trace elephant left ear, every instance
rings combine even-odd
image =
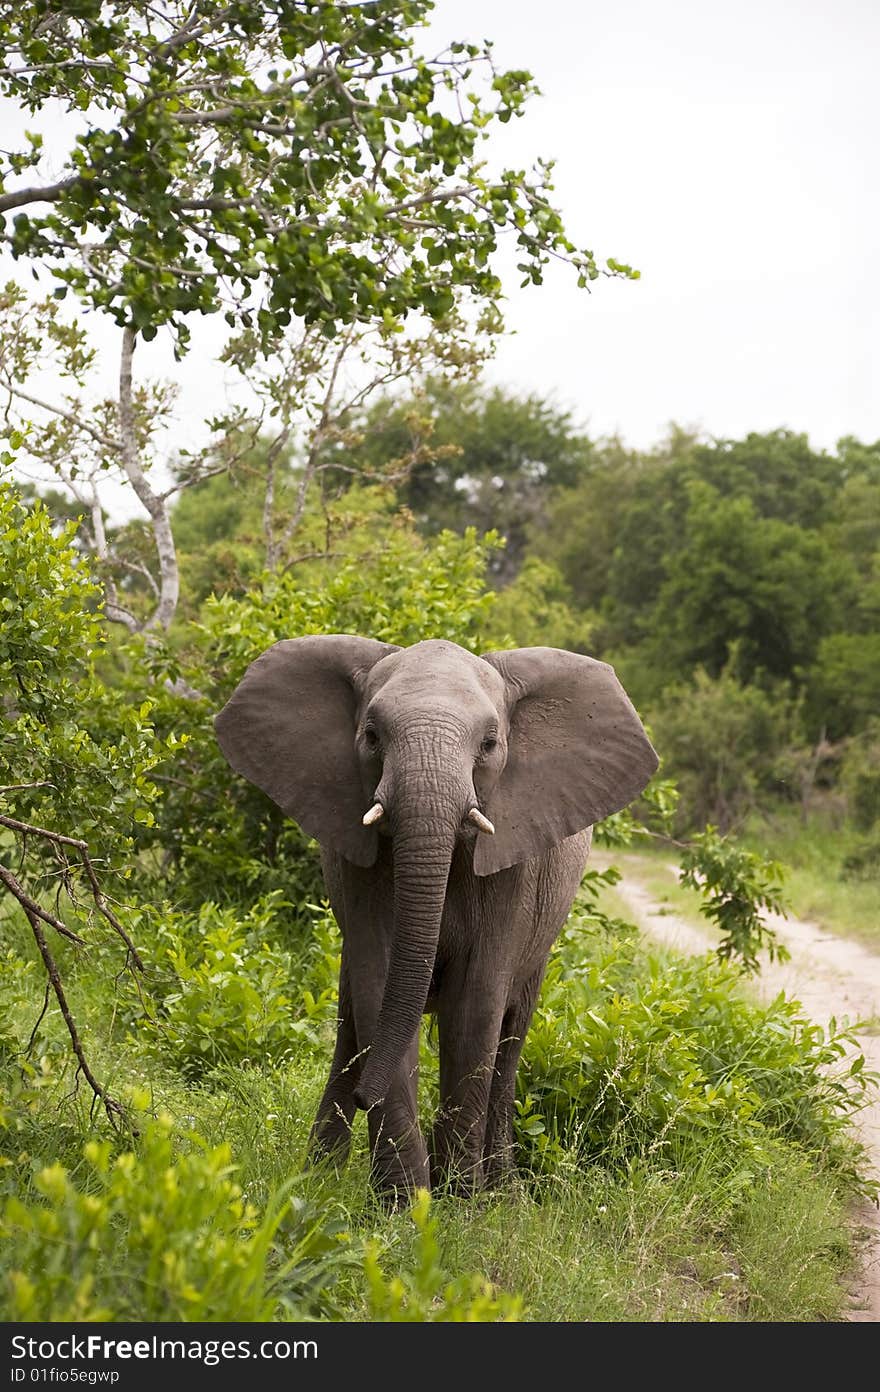
[[[487,875],[540,854],[626,806],[641,793],[658,766],[658,759],[636,711],[610,665],[559,649],[538,647],[486,653],[482,657],[503,676],[506,688],[509,723],[507,763],[486,810],[495,827],[495,835],[478,837],[473,867],[478,875]]]

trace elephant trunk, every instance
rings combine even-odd
[[[458,784],[444,787],[409,791],[396,785],[391,812],[394,853],[395,920],[388,971],[377,1025],[354,1097],[357,1105],[365,1110],[382,1101],[421,1021],[432,979],[454,845],[463,813],[463,793]]]

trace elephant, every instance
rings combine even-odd
[[[586,867],[593,825],[640,795],[659,764],[657,754],[611,665],[550,646],[493,651],[477,656],[451,641],[434,638],[405,647],[351,634],[330,634],[281,639],[256,659],[214,721],[216,739],[231,768],[261,789],[319,843],[326,891],[342,933],[337,1037],[330,1073],[310,1136],[310,1156],[345,1162],[356,1110],[367,1111],[372,1185],[387,1202],[405,1201],[417,1188],[445,1185],[466,1193],[497,1184],[512,1172],[515,1076],[552,944],[563,927]],[[437,1016],[440,1102],[427,1145],[419,1125],[417,1101],[420,1020],[426,1011]]]

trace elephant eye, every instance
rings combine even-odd
[[[364,744],[369,752],[375,752],[379,746],[379,739],[376,731],[371,727],[366,727],[363,733]]]
[[[482,753],[487,754],[491,753],[497,747],[498,741],[496,736],[492,735],[488,735],[482,740],[480,748]]]

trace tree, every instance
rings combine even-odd
[[[405,458],[413,460],[400,485],[399,495],[425,533],[476,526],[480,530],[498,529],[506,539],[506,546],[493,559],[492,574],[496,585],[508,584],[521,568],[533,529],[543,521],[550,498],[560,488],[574,486],[592,457],[592,444],[573,420],[571,413],[534,393],[523,395],[498,387],[490,387],[474,374],[433,375],[423,380],[411,395],[381,395],[351,419],[350,426],[364,438],[354,446],[351,460],[364,469],[380,470],[390,460]]]
[[[817,530],[832,516],[836,499],[846,471],[845,462],[837,455],[811,449],[807,435],[783,429],[765,433],[749,432],[743,440],[717,439],[708,444],[698,444],[693,451],[690,474],[703,479],[717,489],[723,497],[748,497],[761,517],[779,519],[806,529]]]
[[[648,712],[648,723],[658,749],[662,751],[666,770],[675,778],[680,796],[677,811],[678,826],[683,830],[699,829],[709,823],[727,833],[763,795],[780,790],[779,753],[793,741],[795,711],[785,693],[770,693],[739,681],[729,666],[714,679],[699,667],[690,682],[670,686]]]
[[[760,517],[750,499],[723,497],[710,485],[699,481],[688,487],[688,508],[680,520],[680,537],[675,551],[665,558],[665,574],[651,618],[659,667],[674,676],[702,663],[713,676],[721,671],[734,644],[738,646],[739,674],[748,681],[761,672],[787,680],[812,662],[822,636],[839,627],[855,588],[855,576],[846,557],[838,557],[820,534],[773,518]]]
[[[630,642],[641,636],[638,619],[663,577],[663,556],[673,543],[678,529],[676,511],[678,467],[696,442],[692,434],[672,424],[666,439],[650,452],[628,450],[618,437],[594,442],[588,462],[573,485],[555,489],[544,519],[533,528],[532,541],[539,554],[559,567],[577,605],[602,613],[602,623],[596,634],[604,642]]]
[[[818,647],[814,664],[805,675],[807,686],[807,707],[813,726],[823,723],[832,739],[853,734],[864,728],[877,713],[880,688],[880,631],[869,632],[835,632],[824,637]]]
[[[237,365],[283,349],[283,336],[293,328],[298,383],[310,356],[327,404],[334,401],[340,363],[363,329],[378,329],[387,357],[407,318],[453,332],[466,316],[471,335],[496,322],[501,285],[492,263],[502,236],[514,240],[524,283],[538,283],[551,256],[570,262],[583,286],[601,274],[592,253],[576,250],[551,202],[550,166],[540,162],[532,172],[488,168],[482,146],[494,126],[521,114],[534,86],[528,72],[496,70],[489,45],[456,44],[433,59],[417,53],[415,34],[431,9],[430,0],[387,0],[341,5],[319,0],[167,0],[148,6],[81,0],[60,10],[36,0],[23,6],[0,5],[0,90],[38,119],[56,102],[82,115],[82,128],[66,146],[31,131],[17,149],[0,154],[0,211],[12,256],[51,271],[59,300],[72,289],[82,302],[110,316],[122,331],[118,401],[83,415],[76,400],[45,402],[23,386],[17,354],[33,369],[40,345],[21,338],[4,352],[3,385],[18,405],[36,407],[41,435],[48,415],[76,446],[96,455],[85,470],[69,469],[61,476],[89,517],[93,544],[109,585],[107,615],[132,627],[167,628],[175,612],[180,584],[169,507],[170,496],[211,472],[207,457],[189,462],[169,489],[152,481],[147,443],[154,418],[131,381],[135,343],[167,325],[181,354],[187,346],[189,317],[221,311],[238,336]],[[155,544],[157,568],[116,552],[107,538],[99,483],[106,467],[119,468],[145,508]],[[273,514],[274,460],[289,436],[296,404],[275,378],[273,407],[282,416],[267,461],[264,531],[271,565],[279,559]],[[80,389],[89,367],[83,342],[44,305],[41,311]],[[152,612],[131,611],[112,571],[128,564],[154,594]],[[294,513],[301,512],[311,480],[322,466],[312,448],[327,445],[327,410],[316,418]],[[606,274],[633,276],[637,273],[611,258]],[[239,440],[243,421],[216,423]],[[153,394],[161,416],[172,403]]]
[[[402,316],[416,309],[441,318],[463,292],[494,300],[501,289],[490,262],[503,230],[513,234],[525,279],[538,282],[551,255],[570,259],[584,284],[600,274],[591,253],[576,251],[548,199],[549,169],[488,172],[480,146],[492,124],[519,115],[535,87],[528,72],[495,70],[489,46],[455,43],[448,52],[426,60],[415,49],[415,33],[432,7],[429,0],[388,0],[340,5],[321,0],[167,0],[147,7],[116,0],[78,0],[62,9],[36,1],[0,7],[0,90],[34,116],[56,101],[86,117],[66,151],[48,149],[35,132],[0,162],[0,213],[15,215],[5,237],[15,256],[49,266],[60,285],[147,338],[167,323],[185,346],[187,316],[224,309],[231,322],[256,327],[267,343],[295,317],[322,324],[331,336],[345,323]],[[469,84],[477,67],[488,75],[482,93]],[[612,260],[611,273],[630,273]]]

